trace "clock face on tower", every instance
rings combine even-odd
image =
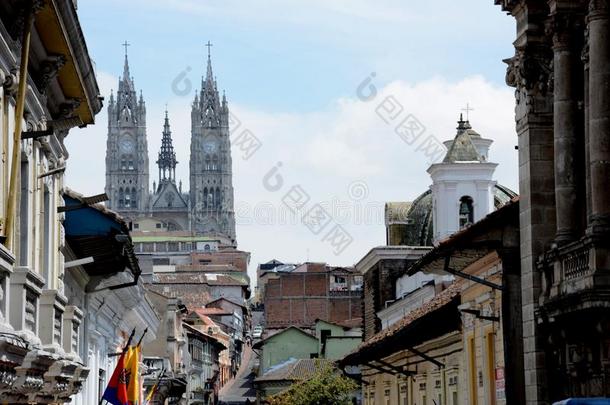
[[[216,151],[217,147],[215,142],[211,141],[207,141],[204,145],[204,151],[208,153],[213,153]]]
[[[135,148],[135,144],[133,140],[130,136],[126,135],[119,140],[119,147],[121,152],[126,153],[131,153],[133,152]]]

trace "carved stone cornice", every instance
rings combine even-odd
[[[494,3],[501,6],[502,10],[508,12],[512,12],[515,7],[520,3],[520,0],[495,0]]]
[[[52,79],[56,77],[59,71],[65,64],[67,59],[64,55],[49,55],[46,59],[41,62],[36,83],[38,89],[41,94],[46,94],[46,90]]]
[[[608,19],[610,16],[610,5],[607,0],[589,0],[589,8],[588,21],[599,19]]]
[[[26,18],[28,11],[28,7],[31,7],[31,10],[34,15],[41,11],[44,6],[44,0],[31,0],[28,2],[23,2],[20,8],[16,11],[16,15],[13,23],[9,31],[11,36],[15,42],[20,45],[21,43],[24,27],[26,22]]]
[[[10,72],[11,73],[6,75],[2,85],[5,91],[5,93],[12,97],[14,97],[17,92],[18,84],[18,69],[15,67],[13,67]]]
[[[526,49],[517,49],[514,57],[504,60],[507,65],[506,82],[508,86],[515,87],[515,97],[516,101],[515,114],[518,130],[528,121],[531,113],[537,114],[537,120],[553,112],[553,51],[547,46],[531,46]]]
[[[512,87],[543,95],[547,94],[548,86],[548,80],[552,72],[552,54],[549,52],[536,52],[521,50],[517,50],[515,54],[512,58],[505,59],[504,62],[508,65],[506,75],[506,84]]]
[[[77,98],[69,98],[59,105],[59,118],[68,118],[72,116],[74,112],[78,109],[81,103],[81,100]]]
[[[571,10],[567,11],[558,12],[552,15],[546,27],[547,33],[552,39],[554,49],[563,49],[568,48],[580,42],[581,40],[580,32],[584,29],[584,16]]]

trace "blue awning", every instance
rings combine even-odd
[[[74,207],[81,206],[77,209],[67,210],[65,214],[64,227],[66,232],[66,236],[105,236],[112,233],[117,234],[129,232],[126,228],[125,224],[95,208],[87,206],[82,207],[83,202],[64,193],[64,199],[66,207]]]
[[[64,225],[66,243],[78,259],[93,258],[93,262],[81,265],[91,279],[85,290],[89,292],[95,291],[100,282],[126,270],[130,270],[133,275],[133,281],[127,283],[123,282],[105,287],[105,289],[116,289],[135,285],[141,272],[134,251],[132,242],[127,225],[123,219],[115,212],[107,209],[101,204],[88,205],[85,197],[66,188],[63,195],[66,206],[61,210],[65,213]]]

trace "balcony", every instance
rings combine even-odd
[[[358,297],[362,295],[363,293],[362,289],[358,289],[360,290],[329,290],[329,296],[334,297]]]
[[[570,310],[580,310],[610,307],[610,250],[608,241],[587,236],[577,241],[549,250],[537,263],[539,269],[542,273],[542,293],[540,299],[540,305],[542,309],[549,317]]]

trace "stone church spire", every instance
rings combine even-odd
[[[157,164],[159,168],[159,185],[164,180],[169,180],[175,183],[175,169],[177,164],[176,155],[173,145],[168,115],[168,111],[166,110],[163,130],[162,135],[162,142],[158,157]]]
[[[220,97],[216,80],[213,73],[210,50],[212,44],[208,43],[208,56],[205,76],[202,80],[199,95],[195,97],[191,114],[192,124],[190,162],[189,170],[190,186],[191,228],[195,233],[207,235],[222,234],[228,236],[234,243],[236,239],[233,198],[231,149],[228,124],[229,110],[226,96]]]
[[[110,199],[108,207],[117,211],[127,218],[133,218],[148,208],[149,194],[149,163],[146,133],[146,106],[141,92],[138,100],[133,78],[130,73],[130,69],[127,51],[129,45],[126,41],[123,45],[125,49],[123,73],[119,80],[116,98],[112,94],[108,107],[108,130],[106,160],[106,192]]]
[[[129,68],[128,55],[126,50],[124,60],[124,69],[123,71],[122,80],[124,83],[131,84],[131,77]]]
[[[199,107],[201,111],[203,124],[209,128],[216,128],[221,126],[221,108],[220,99],[215,78],[213,74],[210,49],[212,45],[209,41],[206,45],[208,47],[208,51],[206,75],[204,80],[202,80],[202,86],[200,94]]]
[[[127,48],[129,45],[126,41],[123,45],[125,48],[123,75],[120,77],[118,86],[116,108],[113,112],[116,115],[108,118],[112,120],[121,120],[127,123],[131,123],[141,125],[145,125],[145,108],[142,94],[141,92],[139,101],[135,89],[135,83],[130,73],[129,63],[128,59]]]

